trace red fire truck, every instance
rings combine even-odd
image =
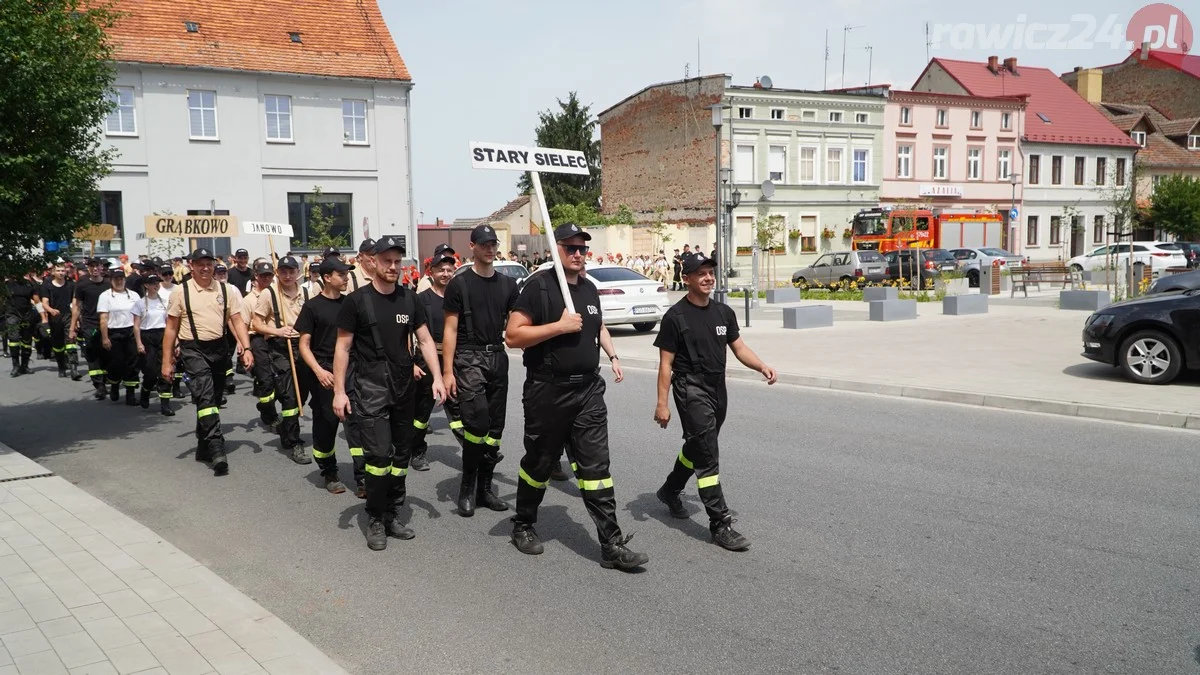
[[[957,213],[939,210],[917,209],[896,209],[882,207],[862,210],[854,216],[852,223],[852,248],[856,250],[876,250],[882,253],[905,248],[959,248],[1002,247],[1003,218],[997,213]]]

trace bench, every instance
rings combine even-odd
[[[1010,297],[1014,297],[1016,290],[1020,289],[1028,298],[1028,288],[1033,285],[1040,292],[1042,283],[1059,283],[1064,289],[1068,287],[1074,289],[1080,281],[1078,273],[1069,269],[1064,263],[1054,263],[1032,263],[1008,268],[1011,283],[1010,292]]]

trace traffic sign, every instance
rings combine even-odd
[[[1012,220],[1016,220],[1018,216],[1018,209],[1014,208],[1012,208],[1009,213],[1009,219]]]

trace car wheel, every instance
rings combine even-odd
[[[1082,266],[1078,264],[1074,264],[1070,266],[1070,270],[1073,272],[1078,273],[1082,272],[1083,270]]]
[[[969,287],[974,288],[979,287],[980,281],[980,274],[978,270],[970,270],[967,274],[968,281]]]
[[[1159,331],[1149,330],[1135,333],[1122,342],[1119,353],[1120,365],[1128,377],[1136,382],[1147,384],[1166,384],[1174,380],[1182,368],[1182,358],[1180,350],[1173,339]]]
[[[649,332],[656,326],[657,322],[640,322],[632,324],[633,328],[638,332]]]
[[[798,277],[793,280],[793,286],[797,288],[803,289],[807,289],[809,286],[807,280],[803,277]]]

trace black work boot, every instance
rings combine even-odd
[[[195,461],[206,463],[212,459],[211,451],[205,443],[201,442],[197,446],[194,457]]]
[[[21,374],[20,369],[19,358],[17,357],[12,358],[13,364],[12,370],[9,377],[16,378]]]
[[[726,516],[725,518],[709,525],[713,543],[731,551],[743,551],[749,549],[751,544],[749,540],[732,528],[732,524],[736,522],[731,516]]]
[[[468,471],[464,470],[460,486],[460,491],[458,497],[457,504],[459,511],[459,515],[463,517],[473,517],[475,508],[474,501],[474,493],[477,480],[477,470]]]
[[[493,478],[495,465],[489,462],[480,466],[477,481],[476,494],[476,506],[485,507],[494,511],[507,511],[510,507],[493,493]]]
[[[311,464],[313,460],[311,456],[302,444],[300,444],[291,449],[291,458],[295,463],[303,465]]]
[[[144,409],[149,409],[150,403],[150,398],[151,392],[144,388],[140,392],[140,397],[139,402],[140,406]]]
[[[325,489],[332,494],[343,494],[346,490],[346,486],[340,481],[336,472],[334,473],[323,475]]]
[[[569,478],[568,474],[564,471],[562,461],[560,459],[555,467],[551,472],[550,476],[550,480],[559,482],[568,480]]]
[[[413,470],[420,471],[428,471],[430,468],[425,452],[421,452],[413,455],[411,459],[410,466]]]
[[[33,374],[29,367],[30,357],[30,352],[23,350],[21,357],[20,374]]]
[[[160,414],[164,416],[170,417],[175,415],[170,405],[171,399],[162,397],[160,397]]]
[[[406,526],[401,520],[400,512],[401,508],[401,504],[397,502],[393,507],[385,524],[386,534],[391,537],[403,540],[410,540],[414,538],[415,534],[414,530]]]
[[[657,499],[666,505],[672,517],[683,519],[687,519],[689,515],[681,500],[679,493],[670,492],[664,484],[656,493]]]
[[[182,399],[181,384],[181,378],[175,378],[172,384],[172,391],[171,391],[173,399]]]
[[[629,535],[622,538],[618,538],[610,543],[601,545],[602,555],[600,565],[607,569],[631,570],[640,567],[649,561],[648,554],[631,551],[626,545],[633,536]]]
[[[356,489],[355,494],[357,498],[365,500],[366,498],[366,492],[365,483],[362,479],[358,479],[356,483]]]
[[[128,406],[137,406],[139,403],[136,389],[131,387],[126,388],[125,404]],[[146,404],[142,407],[148,407],[148,397]]]
[[[95,390],[93,396],[96,400],[101,401],[105,400],[108,396],[107,390],[104,384],[102,382],[98,383],[94,383]]]
[[[532,525],[518,523],[514,525],[513,532],[511,536],[511,540],[515,547],[521,552],[528,555],[541,555],[544,551],[544,547]]]
[[[78,357],[73,357],[69,359],[69,368],[70,378],[74,381],[82,381],[83,373],[79,372]]]
[[[223,446],[219,445],[212,448],[211,455],[211,459],[214,476],[224,476],[229,474],[229,467]]]
[[[108,396],[110,401],[115,402],[119,401],[120,395],[120,387],[119,383],[109,384]]]
[[[232,381],[232,376],[225,384],[224,393],[230,395],[235,394],[236,390],[236,383]]]
[[[366,539],[368,548],[374,551],[380,551],[386,549],[387,543],[387,537],[385,524],[381,519],[374,517],[370,517],[367,526]]]

